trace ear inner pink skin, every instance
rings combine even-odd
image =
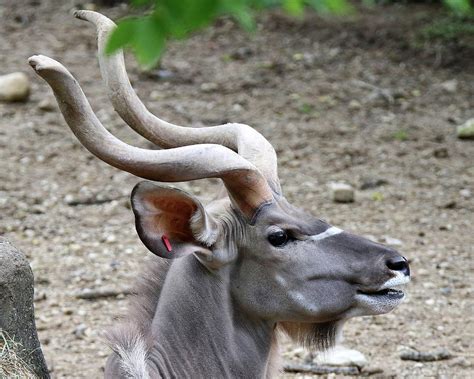
[[[171,244],[167,236],[165,235],[163,235],[162,238],[163,243],[165,246],[168,252],[171,252],[172,250]]]

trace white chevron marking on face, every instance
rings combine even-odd
[[[329,228],[323,232],[315,235],[310,236],[309,239],[310,239],[314,241],[319,241],[326,238],[339,234],[343,232],[344,231],[336,227],[331,227]]]

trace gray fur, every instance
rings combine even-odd
[[[305,346],[324,350],[333,345],[340,324],[350,316],[377,313],[357,305],[356,295],[360,289],[377,288],[396,275],[386,267],[385,260],[398,254],[391,249],[345,232],[314,241],[307,237],[322,233],[331,226],[293,207],[280,197],[279,201],[262,210],[254,225],[250,225],[225,202],[220,201],[207,207],[206,216],[215,229],[209,233],[218,236],[205,258],[199,254],[190,254],[171,261],[155,257],[141,278],[131,303],[130,312],[121,325],[113,329],[108,335],[110,345],[114,352],[106,367],[106,377],[169,378],[269,378],[278,374],[278,340],[282,331]],[[267,234],[275,225],[293,231],[294,239],[281,248],[272,247],[266,239]],[[135,365],[127,361],[140,344],[146,347],[146,352],[136,359]],[[131,370],[125,370],[124,366],[141,368],[146,367],[146,374],[137,370],[136,376],[130,376]],[[189,222],[201,222],[204,217],[194,214]],[[190,230],[200,230],[198,238],[203,236],[202,224]]]

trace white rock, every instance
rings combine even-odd
[[[87,334],[87,326],[84,324],[80,324],[76,326],[73,332],[73,333],[77,339],[80,339],[84,338]]]
[[[463,190],[459,190],[461,191],[459,192],[461,196],[467,199],[471,197],[472,195],[471,191],[468,189],[461,189]]]
[[[352,110],[357,110],[361,108],[362,106],[360,102],[354,99],[350,101],[348,107]]]
[[[448,80],[440,84],[440,87],[444,90],[449,93],[453,93],[457,91],[458,85],[458,81],[455,79],[451,79],[453,80]]]
[[[330,183],[330,188],[332,200],[336,202],[344,203],[353,202],[355,197],[354,188],[351,186],[347,184],[343,183]]]
[[[64,197],[64,202],[69,205],[70,205],[76,201],[75,197],[73,196],[75,195],[70,194],[66,194]]]
[[[28,78],[24,73],[20,72],[17,72],[1,76],[0,77],[0,101],[12,102],[19,101],[26,101],[30,93],[30,84]]]
[[[350,349],[343,346],[339,345],[323,353],[318,354],[318,355],[315,359],[315,363],[323,365],[340,366],[351,366],[364,367],[368,362],[365,356],[360,352],[356,350]]]
[[[404,243],[400,240],[389,236],[385,236],[383,237],[382,237],[380,242],[393,246],[402,246],[403,244]]]
[[[49,98],[49,97],[42,100],[38,103],[38,108],[43,111],[48,112],[49,112],[53,111],[57,109],[57,107],[56,103],[53,98]]]
[[[204,92],[208,93],[215,92],[219,87],[217,83],[209,82],[204,82],[206,83],[202,83],[200,87],[201,91]]]
[[[474,118],[472,118],[468,120],[463,124],[458,126],[457,129],[457,137],[461,139],[474,139]]]

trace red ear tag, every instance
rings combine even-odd
[[[163,243],[165,246],[168,252],[171,252],[172,250],[172,248],[169,240],[166,235],[163,235],[162,238]]]

